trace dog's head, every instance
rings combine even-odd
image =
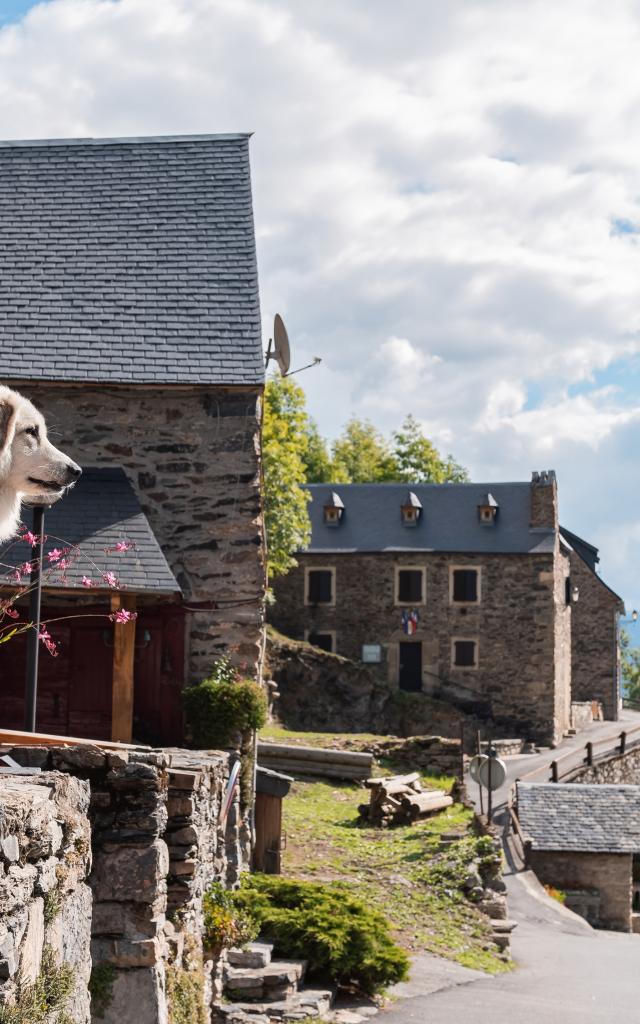
[[[44,418],[31,402],[18,393],[6,387],[0,386],[0,484],[13,490],[27,502],[39,504],[56,502],[80,476],[82,471],[76,463],[49,442]]]

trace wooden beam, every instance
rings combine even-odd
[[[136,623],[135,620],[125,623],[114,623],[112,690],[112,715],[111,740],[130,744],[132,737],[132,732],[134,697],[134,662]],[[112,594],[111,603],[112,613],[122,609],[133,612],[136,607],[136,595],[127,593]]]
[[[63,735],[27,732],[19,730],[12,730],[0,728],[0,747],[9,749],[14,746],[26,746],[30,745],[41,746],[96,746],[106,749],[141,750],[149,751],[153,748],[143,745],[133,745],[104,740],[96,740]]]

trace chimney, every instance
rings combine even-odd
[[[539,472],[533,472],[531,483],[531,498],[530,527],[537,528],[558,529],[558,508],[556,475],[554,470],[547,470]]]

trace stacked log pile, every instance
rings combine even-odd
[[[453,799],[442,790],[423,789],[418,771],[406,775],[368,779],[365,784],[370,791],[370,803],[359,805],[360,816],[376,827],[388,827],[404,824],[409,824],[420,818],[424,818],[453,804]]]
[[[261,766],[288,774],[324,777],[352,781],[366,780],[373,769],[373,757],[371,753],[311,747],[294,744],[283,744],[260,741],[258,745],[258,761]]]

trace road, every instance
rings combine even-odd
[[[506,875],[509,917],[519,923],[512,936],[512,954],[518,969],[497,977],[478,977],[477,972],[458,973],[449,986],[437,992],[401,999],[379,1017],[382,1024],[455,1024],[476,1024],[480,1020],[507,1021],[511,1024],[611,1024],[616,1020],[640,1021],[640,1000],[638,994],[638,976],[640,972],[640,936],[593,930],[584,922],[545,895],[535,878],[510,866]],[[555,752],[508,758],[508,782],[497,795],[497,805],[503,804],[510,785],[516,778],[533,769],[546,766],[553,757],[615,731],[616,725],[599,722],[578,736],[567,739]],[[640,724],[640,716],[624,711],[624,721]]]

